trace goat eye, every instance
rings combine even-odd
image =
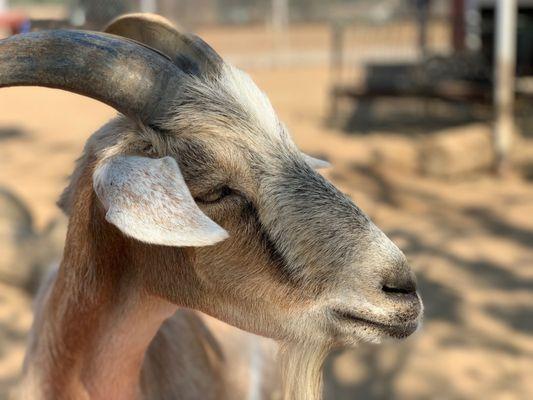
[[[227,186],[223,186],[210,192],[200,195],[202,196],[195,197],[195,201],[206,204],[219,202],[219,201],[233,193],[233,190]]]

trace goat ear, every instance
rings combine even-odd
[[[106,209],[106,220],[114,225],[126,235],[146,243],[171,246],[201,246],[214,244],[228,237],[227,232],[204,214],[195,203],[186,185],[176,161],[170,157],[155,159],[137,156],[116,156],[101,163],[96,169],[93,175],[93,183],[96,194]]]
[[[302,153],[303,156],[305,160],[310,167],[314,169],[323,169],[331,167],[331,164],[327,161],[316,158],[313,157],[304,153]]]

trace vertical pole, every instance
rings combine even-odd
[[[453,0],[452,5],[451,15],[452,23],[452,40],[454,52],[462,52],[465,48],[465,0]]]
[[[284,54],[288,49],[287,40],[287,33],[289,22],[289,0],[272,0],[272,26],[274,34],[274,40],[275,50],[280,60],[282,59]]]
[[[157,12],[166,17],[177,22],[179,26],[183,26],[183,24],[187,24],[189,22],[187,18],[188,16],[186,6],[189,2],[182,1],[176,0],[153,0],[156,1]]]
[[[140,8],[141,12],[152,13],[158,12],[157,11],[157,9],[156,0],[140,0]]]
[[[517,5],[516,0],[497,0],[496,19],[495,78],[494,96],[495,116],[496,118],[494,130],[494,144],[496,169],[499,174],[505,173],[509,167],[509,152],[511,147],[514,130],[514,115],[513,111],[514,103],[514,96],[516,57],[516,34]]]
[[[465,31],[464,42],[464,46],[468,51],[477,52],[481,51],[481,32],[482,29],[481,24],[481,11],[478,4],[477,4],[476,0],[465,0],[464,21]]]
[[[344,48],[344,23],[341,21],[334,21],[331,26],[331,37],[330,82],[330,94],[331,98],[330,115],[331,121],[336,122],[339,112],[339,95],[340,85],[343,80]]]
[[[331,57],[330,62],[331,80],[334,85],[342,82],[342,78],[344,58],[344,23],[341,21],[334,21],[331,26],[331,30],[332,34],[331,39]]]
[[[283,33],[287,30],[289,15],[289,11],[288,0],[272,0],[272,22],[274,30],[279,33]]]
[[[423,60],[427,58],[428,52],[428,21],[430,8],[430,4],[431,0],[418,0],[414,3],[416,4],[418,24],[418,44],[419,50]]]

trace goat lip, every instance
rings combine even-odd
[[[337,320],[338,320],[352,324],[375,328],[385,333],[392,338],[402,339],[408,337],[418,329],[419,323],[417,319],[399,324],[388,324],[375,321],[365,318],[347,311],[345,311],[334,309],[332,311]]]

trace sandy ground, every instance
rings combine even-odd
[[[386,164],[375,165],[374,150],[399,142],[409,144],[417,138],[392,133],[373,132],[364,136],[344,133],[325,126],[329,77],[325,66],[254,70],[250,71],[257,83],[265,90],[302,149],[331,161],[334,167],[324,173],[347,193],[396,241],[409,257],[417,274],[426,308],[426,317],[423,329],[406,342],[378,347],[364,347],[334,354],[326,365],[327,399],[531,399],[533,395],[533,185],[521,179],[498,180],[487,177],[446,182],[421,177]],[[39,230],[60,214],[54,204],[88,135],[114,114],[113,110],[97,102],[64,92],[33,88],[0,89],[0,183],[19,195],[30,206]],[[26,332],[31,322],[30,298],[20,290],[2,285],[0,289],[0,399],[14,382],[21,362]]]

